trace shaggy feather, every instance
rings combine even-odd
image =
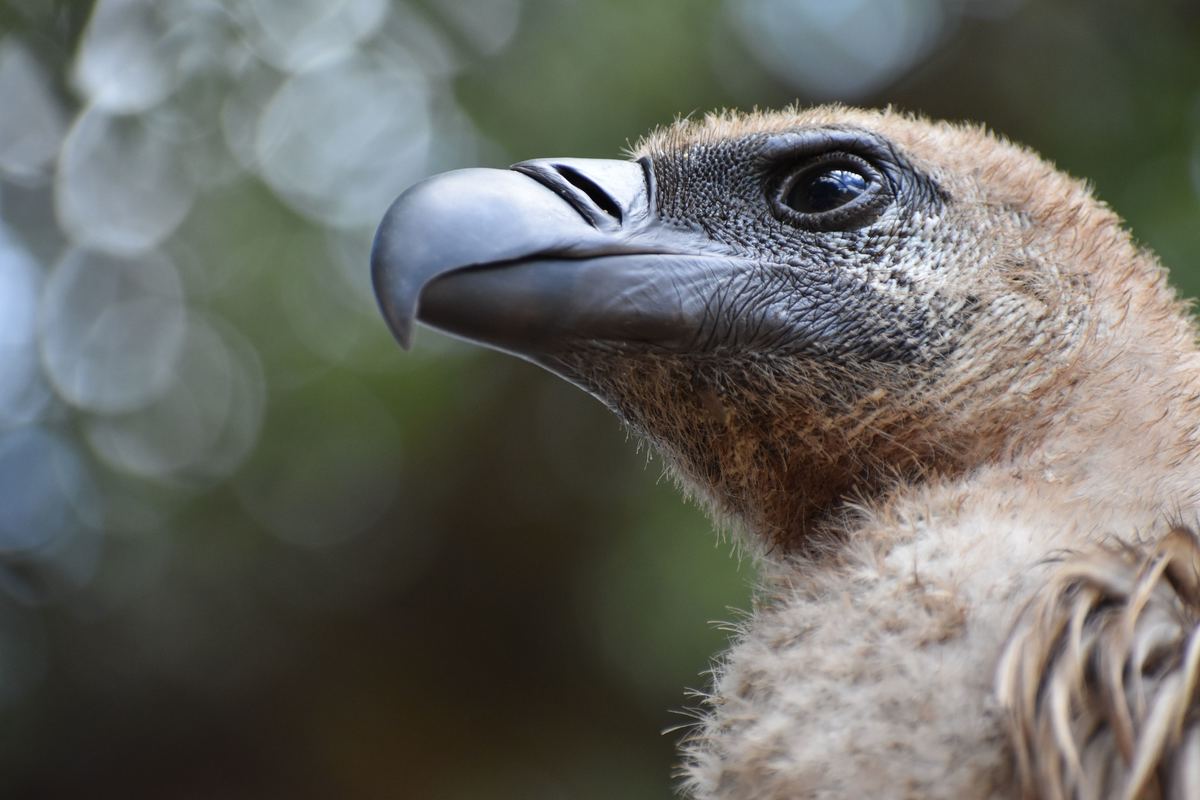
[[[1200,797],[1200,700],[1195,693],[1200,674],[1200,539],[1188,528],[1174,527],[1152,548],[1131,544],[1112,545],[1087,553],[1063,553],[1050,577],[1021,612],[998,667],[997,692],[1007,712],[1024,794],[1047,800],[1147,800]]]

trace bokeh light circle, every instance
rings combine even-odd
[[[356,55],[325,67],[294,76],[285,82],[267,105],[258,123],[255,153],[259,170],[271,188],[293,208],[320,223],[344,227],[373,224],[397,193],[423,174],[431,138],[430,101],[428,81],[412,65],[398,59]]]
[[[132,253],[157,246],[176,229],[190,210],[195,191],[178,156],[174,141],[136,117],[117,117],[93,107],[79,115],[63,145],[55,184],[57,217],[61,226],[77,244],[116,253]]]
[[[129,412],[143,407],[166,390],[172,378],[188,327],[181,282],[173,264],[161,253],[151,253],[135,258],[121,258],[79,249],[69,251],[51,273],[45,288],[40,308],[39,331],[42,362],[54,388],[67,401],[78,408],[105,413]]]
[[[263,377],[253,348],[224,324],[192,314],[170,386],[146,407],[130,414],[92,417],[87,426],[87,440],[105,462],[126,472],[146,478],[207,482],[222,479],[238,467],[257,439],[265,396]]]

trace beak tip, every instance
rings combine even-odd
[[[383,292],[377,292],[380,309],[393,336],[403,350],[407,351],[411,349],[413,337],[413,330],[414,310],[404,303],[397,304],[396,299]]]
[[[410,351],[412,347],[413,335],[413,327],[410,320],[404,319],[388,319],[388,326],[395,340],[404,351]]]
[[[404,351],[410,351],[412,347],[412,340],[413,336],[411,326],[405,326],[405,330],[393,330],[394,337],[400,346]]]
[[[371,272],[372,282],[380,309],[393,336],[403,350],[408,351],[412,345],[416,299],[401,270],[391,263],[394,259],[395,242],[389,231],[389,217],[393,214],[391,209],[376,233],[371,255]]]

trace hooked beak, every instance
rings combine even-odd
[[[377,231],[372,253],[372,277],[380,307],[395,337],[405,349],[411,344],[413,319],[453,335],[540,362],[585,340],[673,349],[686,349],[702,334],[714,295],[746,263],[719,251],[702,232],[664,223],[655,213],[653,177],[642,162],[581,159],[550,159],[522,162],[509,170],[469,169],[441,174],[413,186],[393,203]]]

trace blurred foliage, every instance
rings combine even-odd
[[[365,265],[373,220],[410,181],[442,169],[552,155],[614,156],[648,128],[703,109],[840,100],[984,122],[1093,182],[1190,295],[1200,288],[1200,6],[1169,0],[1131,10],[1116,2],[986,0],[662,0],[343,0],[1,1],[0,10],[0,603],[0,797],[669,798],[680,713],[727,634],[711,621],[736,619],[750,605],[751,565],[739,562],[598,403],[531,366],[422,332],[412,354],[398,351],[372,306]]]

